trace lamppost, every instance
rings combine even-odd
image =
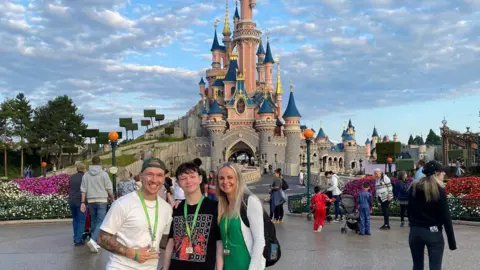
[[[311,174],[310,153],[310,148],[312,140],[312,137],[313,139],[315,135],[314,132],[310,129],[305,129],[304,132],[304,136],[306,141],[307,149],[307,154],[306,152],[307,158],[307,189],[306,200],[307,198],[306,205],[306,212],[309,213],[310,211],[311,191],[310,192],[311,186]]]
[[[45,162],[41,162],[42,172],[43,177],[46,177],[46,169],[47,163]]]
[[[361,158],[359,159],[360,173],[363,174],[362,167],[363,159]]]
[[[117,132],[113,131],[108,134],[108,138],[110,141],[111,148],[112,152],[112,166],[110,169],[111,174],[112,172],[112,176],[113,192],[114,198],[116,198],[116,174],[118,170],[116,167],[116,158],[115,153],[119,136]]]
[[[388,157],[387,160],[389,171],[389,176],[391,176],[391,172],[393,159],[390,157]]]

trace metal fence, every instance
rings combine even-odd
[[[447,199],[452,219],[455,220],[476,221],[480,221],[480,199],[458,198],[449,198]],[[288,197],[288,210],[292,213],[302,213],[306,212],[306,198],[305,194],[296,194]],[[398,217],[400,214],[400,206],[398,202],[394,201],[390,204],[389,211],[389,215]],[[381,209],[377,200],[374,203],[372,215],[377,216],[381,216]]]

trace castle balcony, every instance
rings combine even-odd
[[[206,76],[207,78],[212,77],[216,78],[218,76],[225,76],[227,71],[228,70],[220,69],[213,69],[211,68],[206,70]]]

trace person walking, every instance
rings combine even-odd
[[[371,234],[370,225],[370,215],[372,211],[373,202],[371,194],[369,191],[370,185],[368,182],[364,182],[362,186],[362,190],[358,193],[357,202],[357,211],[359,212],[360,224],[360,235],[369,235]]]
[[[417,171],[415,172],[414,181],[418,181],[419,180],[425,176],[423,172],[423,166],[425,165],[425,161],[422,159],[417,162]]]
[[[217,201],[216,188],[216,178],[215,171],[210,171],[209,173],[208,180],[207,190],[205,196],[212,200]]]
[[[325,176],[329,181],[331,186],[328,189],[328,191],[331,191],[334,199],[335,217],[333,221],[335,222],[339,222],[339,216],[341,216],[340,209],[340,203],[341,199],[340,194],[341,196],[342,192],[338,186],[339,184],[338,176],[331,171],[327,171],[325,172]]]
[[[404,171],[400,171],[398,174],[398,179],[396,183],[395,184],[395,197],[398,202],[400,206],[400,209],[401,227],[404,227],[404,220],[405,216],[408,216],[408,194],[409,184],[407,181],[407,173]]]
[[[172,209],[168,203],[161,199],[158,195],[159,190],[164,184],[166,167],[162,160],[155,158],[148,158],[143,160],[140,177],[143,184],[140,190],[126,194],[113,203],[100,228],[98,243],[106,250],[110,252],[109,260],[106,266],[106,270],[129,270],[133,269],[144,270],[157,270],[159,261],[159,249],[165,247],[172,220]]]
[[[274,179],[270,188],[271,188],[270,211],[270,217],[273,223],[283,223],[283,205],[285,202],[285,200],[282,193],[282,186],[281,171],[280,169],[276,169],[274,173]]]
[[[136,183],[134,179],[133,178],[133,174],[131,173],[129,173],[129,177],[121,181],[118,186],[118,193],[117,191],[118,197],[119,197],[123,196],[129,193],[136,191],[137,189]]]
[[[447,236],[448,244],[450,250],[457,250],[456,242],[445,190],[439,183],[443,182],[445,171],[443,165],[436,161],[429,161],[423,168],[424,177],[418,181],[413,183],[409,191],[409,221],[410,225],[409,242],[413,263],[413,270],[424,270],[424,250],[426,245],[428,253],[430,270],[441,270],[444,250],[444,238],[442,233],[443,227]]]
[[[114,202],[113,188],[112,183],[107,173],[102,168],[101,160],[99,156],[94,156],[92,159],[92,165],[89,165],[88,172],[83,175],[81,186],[81,211],[86,212],[86,206],[85,201],[88,200],[88,206],[91,218],[91,228],[92,234],[91,238],[87,243],[87,245],[92,252],[97,253],[100,246],[96,243],[98,238],[100,225],[101,225],[106,215],[109,197]]]
[[[304,175],[303,170],[300,170],[299,175],[299,183],[301,186],[305,186],[304,177]]]
[[[79,246],[84,245],[84,242],[82,236],[84,232],[86,216],[86,213],[81,211],[81,200],[82,196],[81,189],[82,179],[86,170],[86,166],[82,163],[77,163],[76,166],[77,173],[73,174],[69,179],[69,192],[68,201],[70,208],[72,216],[73,236],[74,245]]]
[[[218,216],[219,224],[223,246],[224,263],[223,270],[264,270],[266,265],[266,260],[264,256],[265,240],[264,224],[263,215],[264,212],[261,201],[254,195],[250,193],[242,176],[241,172],[235,164],[231,163],[226,163],[218,170],[217,185],[217,191],[219,201],[218,206]]]
[[[314,190],[315,194],[312,198],[311,201],[311,207],[314,213],[314,226],[313,228],[314,232],[321,232],[325,222],[326,214],[326,203],[331,201],[328,197],[328,196],[323,193],[321,193],[321,189],[319,186],[315,186]]]
[[[377,168],[374,172],[376,180],[375,186],[376,190],[376,196],[381,205],[382,213],[384,220],[384,224],[379,228],[382,230],[390,230],[389,219],[389,208],[390,202],[393,198],[393,187],[390,178],[382,173],[381,169]]]

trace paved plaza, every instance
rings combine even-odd
[[[294,216],[287,216],[285,224],[277,225],[277,234],[282,247],[282,259],[276,266],[269,268],[273,270],[312,269],[400,269],[411,269],[412,264],[408,244],[408,228],[399,228],[399,221],[392,221],[392,231],[381,231],[377,229],[381,224],[379,220],[374,220],[372,224],[372,236],[360,236],[350,232],[345,235],[340,233],[340,223],[332,223],[327,225],[322,233],[312,233],[312,223],[302,217]],[[65,270],[104,269],[109,254],[103,250],[98,254],[91,254],[87,247],[73,247],[72,242],[71,224],[64,222],[59,223],[23,225],[0,225],[0,270],[34,270],[38,269]],[[452,252],[446,247],[444,258],[444,270],[458,269],[469,270],[478,269],[478,258],[480,254],[480,227],[457,225],[455,229],[457,240],[458,250]],[[264,180],[256,185],[252,190],[263,190]],[[295,194],[300,189],[291,182],[290,185]]]

